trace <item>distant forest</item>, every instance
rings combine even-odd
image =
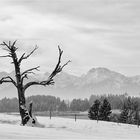
[[[106,98],[107,98],[111,105],[111,108],[114,109],[122,109],[125,101],[128,99],[128,96],[127,94],[122,94],[124,95],[100,95],[102,96],[96,95],[91,95],[89,99],[85,98],[86,99],[74,99],[71,101],[66,100],[62,100],[58,97],[52,96],[39,95],[27,97],[27,104],[29,104],[32,100],[33,104],[33,111],[37,112],[48,111],[88,111],[88,110],[92,105],[96,99],[99,99],[101,101]],[[6,98],[1,99],[0,102],[0,112],[18,112],[18,100],[19,99],[15,98],[10,99],[5,97]],[[140,110],[140,98],[138,97],[129,97],[133,101],[138,103],[138,104]]]

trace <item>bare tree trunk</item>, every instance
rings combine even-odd
[[[21,78],[20,65],[17,60],[18,60],[17,57],[17,56],[14,52],[13,54],[13,58],[12,56],[15,67],[15,71],[17,84],[17,88],[19,101],[19,110],[22,122],[23,125],[27,124],[27,123],[31,117],[30,118],[29,112],[26,107],[26,102],[25,95],[23,87],[23,82],[22,84]]]
[[[15,52],[19,49],[15,46],[16,41],[15,41],[11,44],[10,40],[9,43],[4,42],[1,44],[0,45],[4,46],[6,48],[2,48],[8,52],[8,55],[0,56],[1,57],[5,57],[12,58],[12,64],[14,64],[15,70],[15,76],[16,80],[15,81],[12,77],[8,76],[1,78],[0,83],[0,84],[9,82],[10,83],[11,83],[16,87],[18,92],[19,106],[19,110],[23,126],[24,125],[28,123],[28,122],[32,125],[30,126],[34,126],[35,123],[37,123],[37,119],[32,115],[32,103],[30,104],[29,111],[28,110],[26,106],[25,91],[25,90],[31,86],[36,85],[40,85],[44,86],[49,85],[53,85],[54,83],[54,79],[53,79],[56,75],[62,71],[62,70],[70,61],[62,65],[61,64],[61,59],[63,51],[61,50],[59,46],[58,45],[59,52],[59,56],[58,61],[55,68],[54,69],[50,75],[46,80],[42,81],[33,81],[29,82],[24,85],[24,83],[23,82],[26,77],[28,80],[28,75],[34,73],[33,71],[36,70],[38,70],[39,66],[29,69],[28,69],[21,73],[20,68],[21,62],[26,59],[30,57],[35,51],[37,48],[36,46],[27,56],[24,52],[20,58],[17,57],[17,53]]]
[[[29,105],[29,114],[32,118],[32,104],[33,106],[32,100]]]
[[[24,94],[22,90],[20,89],[22,88],[18,88],[18,92],[19,104],[19,110],[22,122],[23,125],[25,125],[28,121],[30,118],[28,111],[26,107],[26,103]]]
[[[26,101],[24,93],[21,89],[23,88],[19,88],[18,90],[19,104],[19,110],[22,122],[21,121],[22,125],[23,125],[27,124],[30,119],[30,124],[31,122],[32,126],[36,123],[36,121],[33,117],[32,112],[32,103],[30,103],[29,107],[29,111],[26,106]]]

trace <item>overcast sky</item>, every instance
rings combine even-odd
[[[65,71],[71,73],[80,75],[78,74],[86,73],[90,69],[94,67],[106,67],[112,70],[119,72],[128,76],[135,75],[140,75],[140,0],[0,0],[0,41],[18,40],[17,44],[20,48],[19,51],[19,55],[23,53],[24,51],[28,53],[37,44],[39,47],[38,51],[27,61],[23,64],[23,68],[29,68],[33,66],[39,65],[41,66],[40,71],[45,72],[50,71],[57,62],[57,57],[58,51],[57,47],[59,44],[64,51],[63,62],[65,63],[69,58],[72,62],[65,69]],[[0,60],[0,71],[12,71],[13,69],[12,65],[7,62],[11,62],[4,58]],[[0,50],[1,54],[5,53],[1,50]]]

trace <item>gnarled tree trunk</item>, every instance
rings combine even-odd
[[[29,111],[26,106],[26,104],[25,93],[26,89],[30,87],[30,86],[37,85],[42,85],[44,86],[49,85],[53,85],[54,83],[53,79],[56,74],[60,73],[64,67],[65,66],[70,62],[71,61],[69,61],[63,65],[62,66],[60,65],[61,61],[61,57],[63,52],[58,45],[59,53],[58,63],[57,63],[55,68],[47,79],[43,81],[32,81],[25,84],[23,82],[25,78],[28,78],[28,75],[33,73],[33,70],[38,70],[39,66],[29,69],[28,69],[21,73],[20,68],[21,62],[31,56],[37,48],[36,46],[27,56],[25,53],[18,59],[17,54],[16,52],[18,48],[16,47],[15,46],[16,41],[11,44],[10,40],[9,43],[4,42],[1,45],[5,47],[4,50],[8,51],[8,55],[0,56],[3,57],[8,57],[12,58],[12,64],[14,64],[15,70],[15,76],[16,80],[12,79],[10,76],[4,77],[0,80],[0,84],[8,82],[13,83],[13,85],[17,88],[19,103],[19,110],[22,122],[23,125],[27,125],[29,121],[30,122],[32,127],[33,126],[36,124],[36,120],[32,114],[32,102],[30,105]]]
[[[32,119],[34,122],[35,125],[35,122],[28,110],[26,106],[26,101],[25,96],[23,91],[18,90],[18,94],[19,104],[19,110],[22,122],[23,125],[28,124],[26,123],[30,120],[28,119]]]

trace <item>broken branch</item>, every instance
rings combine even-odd
[[[4,77],[0,80],[0,84],[1,84],[5,82],[10,82],[14,84],[16,87],[16,82],[9,76],[5,77]]]

